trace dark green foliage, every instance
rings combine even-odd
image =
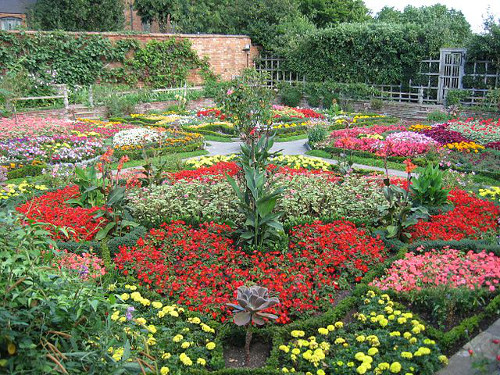
[[[369,15],[369,10],[362,0],[300,0],[300,9],[302,13],[318,27],[322,28],[330,25],[345,22],[362,22],[372,19]]]
[[[419,176],[415,179],[410,187],[412,201],[417,205],[422,205],[428,207],[435,207],[444,205],[446,203],[449,190],[444,189],[443,180],[443,172],[439,170],[439,165],[433,166],[432,164],[428,164],[419,174]]]
[[[188,74],[191,69],[200,68],[204,64],[195,51],[191,49],[191,42],[187,39],[173,39],[163,41],[150,41],[143,47],[137,50],[133,58],[126,63],[136,77],[147,85],[156,88],[178,86],[186,80]]]
[[[320,125],[315,126],[309,130],[308,135],[308,139],[309,143],[317,143],[322,141],[326,139],[328,133],[325,127]]]
[[[492,16],[485,20],[485,32],[480,34],[475,34],[468,45],[468,58],[476,60],[484,60],[495,61],[497,68],[500,66],[500,19],[495,20]]]
[[[297,107],[300,103],[302,96],[302,92],[299,88],[294,86],[286,83],[280,86],[279,92],[279,96],[281,100],[282,104],[292,107]]]
[[[289,68],[305,76],[308,81],[317,81],[332,80],[336,82],[348,82],[393,83],[406,82],[418,72],[420,60],[439,50],[445,42],[443,35],[428,32],[420,26],[415,24],[397,24],[375,23],[351,24],[343,23],[331,28],[319,30],[306,35],[286,56]]]
[[[115,117],[120,116],[127,115],[131,113],[135,113],[135,108],[139,103],[138,98],[132,96],[122,95],[118,95],[114,94],[107,97],[103,100],[103,103],[106,108],[106,117]]]
[[[124,2],[121,0],[38,0],[36,1],[30,14],[30,25],[33,29],[40,30],[90,31],[101,31],[101,32],[118,30],[122,29],[124,20]]]
[[[305,86],[305,92],[308,103],[312,106],[317,107],[321,106],[325,108],[330,108],[339,103],[340,97],[354,99],[367,99],[380,94],[380,91],[364,83],[342,83],[329,80],[322,82],[308,82]]]
[[[177,85],[185,82],[190,69],[201,68],[209,76],[208,63],[199,59],[188,40],[170,39],[162,42],[152,41],[141,47],[135,39],[120,40],[113,44],[109,39],[95,35],[80,35],[57,32],[29,34],[14,34],[0,31],[0,70],[13,71],[25,70],[41,82],[74,85],[90,85],[97,81],[122,82],[134,84],[141,80],[146,84],[155,87]],[[123,65],[117,69],[108,67],[118,63]],[[127,58],[133,52],[132,56]]]
[[[450,117],[446,112],[440,111],[437,110],[432,112],[427,115],[427,119],[429,122],[436,123],[440,123],[448,121],[450,118]]]
[[[435,4],[437,5],[416,7],[409,5],[405,7],[403,13],[393,8],[385,7],[377,14],[376,19],[381,22],[399,24],[404,24],[413,23],[417,25],[428,33],[439,35],[435,40],[440,42],[442,47],[463,47],[465,42],[471,35],[470,25],[462,12],[454,9],[448,9],[445,5]],[[440,48],[437,45],[433,47]]]
[[[463,101],[468,98],[471,94],[472,93],[467,90],[457,89],[455,89],[447,91],[446,100],[446,105],[449,106],[456,105],[460,105],[462,101]]]
[[[45,169],[47,165],[26,165],[26,166],[7,172],[7,178],[10,179],[14,179],[26,177],[30,176],[31,177],[37,176],[42,174],[43,169]]]

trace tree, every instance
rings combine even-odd
[[[135,0],[134,7],[138,14],[141,18],[143,22],[148,22],[157,21],[159,25],[161,32],[169,32],[170,30],[171,18],[173,7],[174,0]]]
[[[300,0],[300,11],[314,23],[317,27],[322,28],[334,24],[345,22],[362,22],[371,19],[369,15],[369,11],[362,0]]]
[[[112,31],[122,29],[124,20],[124,7],[123,0],[38,0],[29,12],[29,22],[31,27],[40,30],[92,31]]]
[[[467,41],[472,36],[470,25],[461,11],[453,9],[448,9],[445,5],[438,4],[431,6],[425,6],[419,7],[409,6],[405,7],[403,13],[393,8],[385,7],[377,14],[376,19],[381,22],[390,23],[414,23],[424,28],[426,32],[435,34],[440,36],[439,40],[440,45],[433,46],[438,49],[442,47],[463,47]]]

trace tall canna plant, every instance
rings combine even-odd
[[[240,235],[240,242],[245,242],[256,247],[260,247],[267,241],[272,241],[279,238],[284,229],[279,219],[283,213],[272,212],[283,192],[283,188],[274,189],[272,180],[269,176],[268,166],[270,158],[277,156],[278,152],[269,152],[274,143],[274,136],[269,136],[265,134],[260,137],[255,137],[255,130],[249,144],[242,144],[238,163],[242,170],[239,185],[233,177],[229,176],[227,178],[238,198],[238,207],[240,212],[245,215],[246,219],[242,228],[237,231]]]

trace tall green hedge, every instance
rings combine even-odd
[[[420,59],[428,58],[431,53],[438,52],[443,43],[440,35],[427,33],[422,27],[412,24],[360,23],[348,24],[344,23],[327,29],[318,30],[304,37],[294,50],[286,56],[289,68],[305,76],[309,82],[329,80],[350,83],[357,82],[380,83],[388,84],[406,82],[418,72]]]

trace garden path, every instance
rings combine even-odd
[[[270,151],[277,151],[282,150],[283,155],[304,155],[308,150],[306,141],[302,140],[295,140],[297,141],[281,142],[276,142]],[[209,153],[210,156],[217,155],[226,155],[239,152],[240,148],[241,142],[222,142],[208,141],[205,148]],[[383,168],[359,164],[353,164],[354,169],[361,169],[386,172]],[[405,172],[397,170],[389,169],[388,171],[390,175],[406,178],[407,174]],[[338,164],[337,160],[315,157],[311,156],[309,157],[320,159],[331,164]]]
[[[479,374],[500,375],[500,361],[497,359],[500,354],[499,345],[494,343],[493,340],[500,340],[500,318],[486,330],[482,332],[465,345],[455,354],[450,358],[448,366],[436,373],[436,375],[466,375]],[[474,369],[473,364],[478,367],[485,366],[480,369]],[[469,353],[469,350],[473,351],[472,357]]]

